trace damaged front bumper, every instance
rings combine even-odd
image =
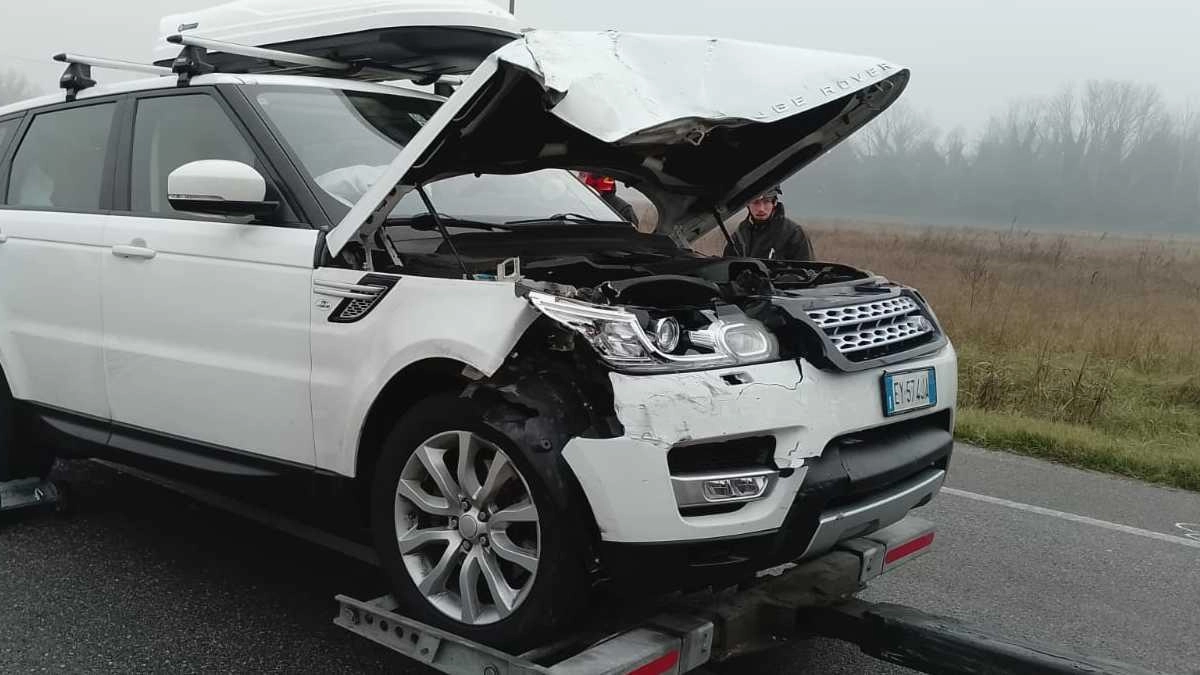
[[[617,415],[625,431],[619,438],[573,438],[562,454],[578,478],[595,516],[603,545],[693,545],[753,537],[761,540],[753,547],[761,558],[817,553],[810,547],[823,516],[840,506],[867,501],[928,471],[946,468],[957,388],[955,351],[948,345],[932,355],[903,363],[904,369],[930,367],[936,369],[939,390],[935,407],[890,418],[885,416],[881,402],[881,370],[834,372],[820,370],[802,359],[698,372],[642,376],[611,375]],[[778,470],[763,498],[705,512],[690,513],[677,502],[669,456],[702,447],[708,452],[749,439],[774,441],[768,467]],[[914,501],[902,503],[903,511],[929,498],[940,486],[940,480],[928,483]],[[867,518],[859,531],[889,524]]]

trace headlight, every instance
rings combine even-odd
[[[638,315],[620,308],[607,307],[563,298],[533,290],[528,296],[531,303],[545,315],[582,336],[613,369],[631,372],[663,372],[706,369],[767,361],[777,358],[778,348],[775,338],[758,323],[748,319],[729,321],[717,318],[701,329],[684,331],[674,317],[661,317],[644,326]],[[685,353],[679,353],[682,342]]]
[[[679,345],[681,334],[681,329],[678,320],[672,317],[664,317],[654,321],[652,325],[653,330],[652,333],[655,346],[661,351],[667,353],[671,353],[675,351]]]

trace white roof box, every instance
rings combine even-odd
[[[160,21],[160,35],[152,56],[156,64],[169,66],[181,49],[165,39],[174,34],[193,35],[214,40],[358,63],[365,66],[427,74],[431,80],[441,75],[469,73],[492,52],[522,34],[515,18],[490,0],[238,0],[202,10],[166,16]],[[279,66],[259,59],[209,50],[206,60],[222,72],[279,72]]]

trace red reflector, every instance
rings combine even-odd
[[[628,675],[662,675],[668,672],[677,665],[679,658],[679,651],[673,651],[653,661],[630,672]]]
[[[900,559],[910,555],[930,545],[934,538],[934,532],[930,532],[919,537],[887,551],[884,561],[885,565],[890,564]]]

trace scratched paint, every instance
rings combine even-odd
[[[803,386],[804,378],[795,362],[782,362],[765,368],[756,369],[754,381],[746,384],[729,384],[721,376],[740,372],[745,369],[730,369],[668,375],[649,378],[612,374],[616,412],[626,431],[627,436],[665,448],[687,442],[767,432],[776,436],[776,464],[782,467],[799,467],[805,458],[819,455],[823,446],[801,442],[808,431],[804,403],[808,397]]]

